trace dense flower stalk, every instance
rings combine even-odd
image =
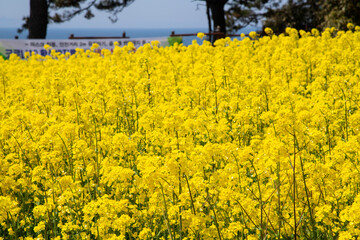
[[[13,54],[8,61],[0,59],[0,236],[4,239],[258,239],[348,239],[360,237],[360,175],[359,164],[360,142],[360,83],[360,33],[357,27],[345,32],[328,29],[321,34],[316,30],[309,32],[287,29],[286,34],[275,36],[270,28],[265,30],[270,36],[246,38],[242,40],[220,39],[213,46],[205,40],[199,45],[195,42],[189,46],[159,47],[157,42],[145,45],[135,51],[132,44],[121,48],[117,46],[113,52],[79,49],[75,55],[62,55],[53,51],[51,56],[29,55],[23,61]]]

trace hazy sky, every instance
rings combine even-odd
[[[71,21],[59,24],[52,24],[48,27],[67,28],[151,28],[207,28],[207,20],[204,6],[200,5],[192,0],[134,0],[136,1],[122,11],[118,16],[118,22],[113,24],[108,18],[109,14],[104,12],[94,11],[95,17],[89,21],[82,16],[79,16],[71,20]],[[23,17],[29,15],[29,0],[0,0],[0,28],[10,27],[11,28],[17,28],[21,26]]]

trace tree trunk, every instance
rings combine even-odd
[[[212,24],[210,10],[209,4],[208,2],[210,1],[206,1],[206,11],[208,23],[208,32],[211,33],[212,31]],[[209,35],[209,39],[208,40],[213,43],[213,36],[211,35]]]
[[[224,7],[228,0],[207,0],[207,3],[211,11],[211,14],[213,22],[213,28],[215,31],[219,31],[225,34],[226,32],[226,27],[225,14]]]
[[[46,39],[48,20],[48,4],[47,0],[30,0],[30,16],[28,22],[29,35],[28,38],[31,39]]]

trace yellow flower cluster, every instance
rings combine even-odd
[[[213,46],[206,40],[200,46],[195,42],[189,46],[158,47],[158,43],[146,44],[134,51],[133,45],[115,48],[113,52],[78,49],[75,55],[62,55],[54,51],[47,57],[29,54],[24,61],[13,55],[7,60],[0,60],[0,236],[6,239],[292,239],[297,235],[297,239],[354,239],[360,237],[360,109],[360,32],[353,29],[344,32],[328,29],[321,33],[316,30],[309,32],[287,29],[286,33],[276,36],[271,29],[265,30],[269,36],[259,37],[254,33],[242,40],[220,39]]]

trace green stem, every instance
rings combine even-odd
[[[297,227],[296,210],[296,175],[296,139],[295,131],[294,129],[293,142],[293,152],[294,150],[293,157],[293,199],[293,205],[294,223],[294,240],[298,239],[297,238]]]
[[[307,202],[309,210],[311,221],[312,230],[311,233],[312,239],[317,239],[316,232],[315,221],[312,212],[309,196],[308,189],[306,183],[305,175],[304,171],[303,162],[302,158],[300,156],[300,162],[302,173],[303,180],[306,194]]]
[[[160,182],[161,189],[164,205],[164,209],[163,211],[164,217],[166,224],[170,237],[171,240],[173,240],[172,232],[169,224],[169,221],[167,213],[167,206],[164,193],[162,184]]]

